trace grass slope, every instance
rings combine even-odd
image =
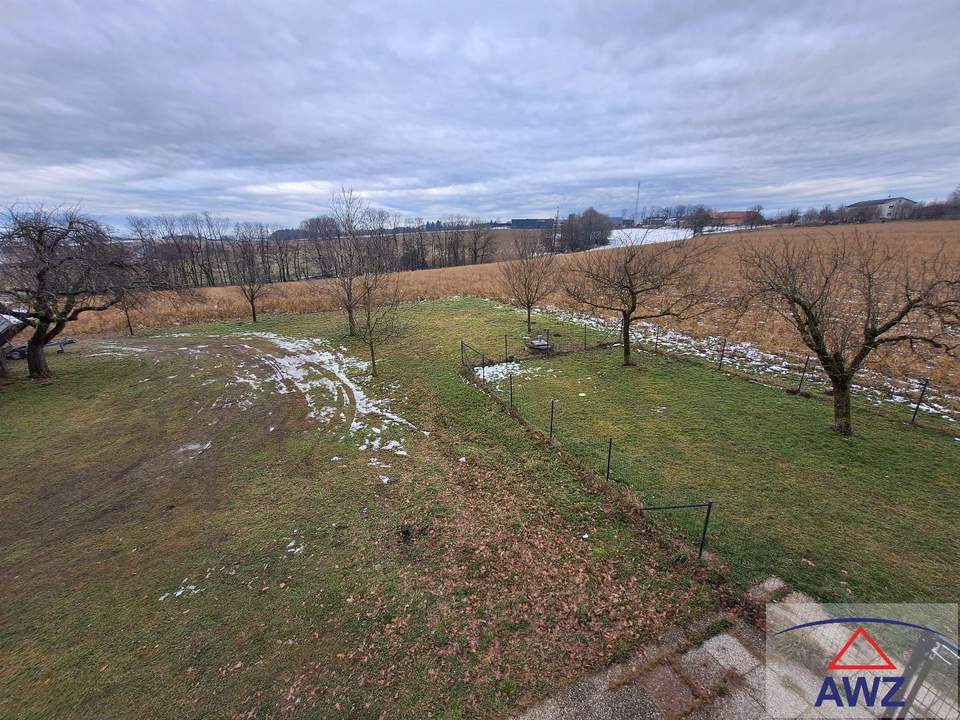
[[[7,469],[0,481],[0,568],[6,581],[0,588],[0,715],[7,717],[392,717],[496,717],[550,693],[587,670],[619,658],[674,623],[686,623],[722,602],[713,577],[653,526],[624,518],[602,496],[586,491],[572,468],[548,448],[531,444],[528,434],[458,374],[460,334],[500,334],[517,330],[517,315],[474,300],[410,306],[411,334],[383,353],[381,380],[357,379],[372,397],[393,397],[392,409],[419,427],[406,433],[409,458],[361,452],[355,437],[317,427],[301,398],[266,391],[246,410],[220,403],[226,393],[213,356],[184,351],[111,357],[51,356],[55,380],[39,384],[20,378],[0,386],[0,438]],[[313,315],[263,321],[257,328],[292,337],[325,337],[361,356],[361,348],[343,339],[339,316]],[[205,337],[173,342],[224,349],[238,342],[230,334],[249,327],[232,323],[194,329]],[[207,441],[212,447],[192,458],[181,449]],[[376,456],[392,466],[388,470],[369,464]]]
[[[549,400],[556,399],[556,434],[559,442],[600,472],[605,470],[608,438],[613,438],[613,478],[634,488],[648,505],[715,500],[709,543],[731,565],[734,576],[745,584],[773,573],[825,600],[896,601],[957,601],[960,585],[954,570],[960,563],[954,528],[960,512],[960,443],[953,436],[907,426],[908,413],[882,417],[865,404],[854,407],[854,437],[841,438],[830,431],[831,405],[825,398],[804,399],[677,358],[639,354],[639,367],[623,368],[618,349],[532,361],[524,366],[541,368],[534,375],[515,379],[514,394],[524,416],[545,430],[549,425]],[[685,526],[692,543],[701,529],[703,511],[674,513],[671,520]],[[499,383],[499,391],[506,397],[507,384]]]

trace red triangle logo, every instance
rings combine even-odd
[[[896,670],[896,666],[883,651],[871,635],[860,625],[842,648],[828,665],[828,670]],[[842,664],[841,661],[844,655],[859,637],[864,637],[882,659],[885,663],[867,664]]]

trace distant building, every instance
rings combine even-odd
[[[516,229],[541,229],[554,227],[554,218],[538,219],[540,218],[517,218],[515,219],[511,219],[510,224],[511,228]]]
[[[918,203],[904,197],[890,197],[882,199],[862,201],[848,205],[844,209],[850,213],[855,214],[859,213],[865,215],[864,219],[879,219],[884,220],[901,218],[907,216],[913,209],[917,207]]]
[[[722,211],[720,212],[714,212],[711,215],[716,226],[740,226],[747,225],[750,221],[754,211]]]

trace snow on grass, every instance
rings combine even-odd
[[[196,595],[203,591],[195,584],[191,584],[188,578],[184,578],[177,590],[165,593],[159,597],[159,601],[162,602],[169,598],[179,598],[183,596]]]
[[[612,247],[623,247],[632,245],[664,243],[693,238],[693,231],[687,228],[667,227],[657,228],[627,228],[615,230],[611,233],[608,245],[593,249],[597,250]],[[705,228],[705,234],[716,234],[741,231],[746,228],[733,226],[722,226]]]
[[[716,336],[700,337],[658,326],[652,322],[638,321],[631,326],[631,338],[646,347],[698,358],[711,363],[719,363],[723,338]],[[801,357],[790,358],[783,354],[767,352],[748,342],[728,341],[723,349],[723,365],[760,376],[799,379],[804,363]],[[875,405],[886,403],[912,406],[919,397],[922,381],[912,378],[898,380],[871,369],[866,369],[857,374],[862,383],[852,385],[854,393]],[[602,318],[551,307],[537,310],[560,321],[580,324],[619,337],[619,320]],[[930,386],[919,409],[950,422],[960,420],[960,409],[946,405],[948,401],[960,400],[957,396],[941,392]],[[819,390],[829,389],[829,382],[815,358],[811,358],[803,387],[812,386]]]
[[[526,366],[515,361],[511,361],[485,366],[486,367],[478,366],[473,368],[477,378],[484,380],[487,382],[497,385],[511,376],[517,379],[525,377],[533,377],[543,373],[553,373],[554,369]]]
[[[178,448],[177,453],[186,454],[191,457],[195,457],[207,450],[212,446],[212,440],[205,443],[191,443],[185,444]]]
[[[389,409],[389,400],[369,397],[356,375],[368,373],[369,363],[347,354],[345,347],[335,348],[322,339],[301,339],[289,338],[267,332],[243,333],[244,336],[268,341],[284,353],[273,354],[251,347],[272,371],[265,379],[254,374],[237,374],[237,381],[259,387],[265,382],[272,384],[274,390],[280,394],[298,392],[302,394],[309,408],[309,417],[316,419],[330,419],[341,406],[353,404],[354,414],[349,433],[360,437],[360,450],[387,450],[399,455],[407,455],[401,441],[396,439],[384,441],[383,434],[389,428],[400,426],[416,429],[413,425]]]
[[[125,357],[131,355],[149,353],[153,351],[149,348],[111,342],[102,342],[95,345],[96,351],[84,353],[85,357]]]

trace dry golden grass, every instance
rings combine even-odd
[[[960,255],[960,221],[916,221],[879,224],[857,228],[839,227],[773,229],[708,236],[699,241],[717,244],[711,268],[713,274],[735,285],[740,277],[738,257],[742,246],[781,242],[782,237],[808,235],[826,241],[849,232],[868,233],[880,241],[906,246],[915,258],[931,257],[943,246],[950,255]],[[143,309],[132,313],[134,324],[139,329],[165,327],[203,322],[244,318],[249,310],[236,287],[202,289],[180,297],[161,293],[149,299]],[[398,273],[401,289],[406,300],[433,299],[464,295],[503,299],[498,262],[479,265]],[[795,333],[784,321],[767,313],[753,312],[734,325],[726,317],[711,315],[691,321],[666,324],[673,328],[699,335],[725,334],[734,339],[752,342],[765,350],[803,352]],[[266,315],[289,315],[337,309],[329,281],[303,281],[273,285],[258,307]],[[960,364],[956,359],[941,357],[930,367],[905,352],[894,354],[890,364],[882,369],[888,372],[930,377],[941,386],[960,388]],[[126,327],[122,314],[115,309],[104,313],[83,315],[70,329],[73,334],[122,333]],[[559,290],[547,303],[569,307],[568,299]],[[570,269],[574,256],[561,256],[558,262],[561,274]]]

